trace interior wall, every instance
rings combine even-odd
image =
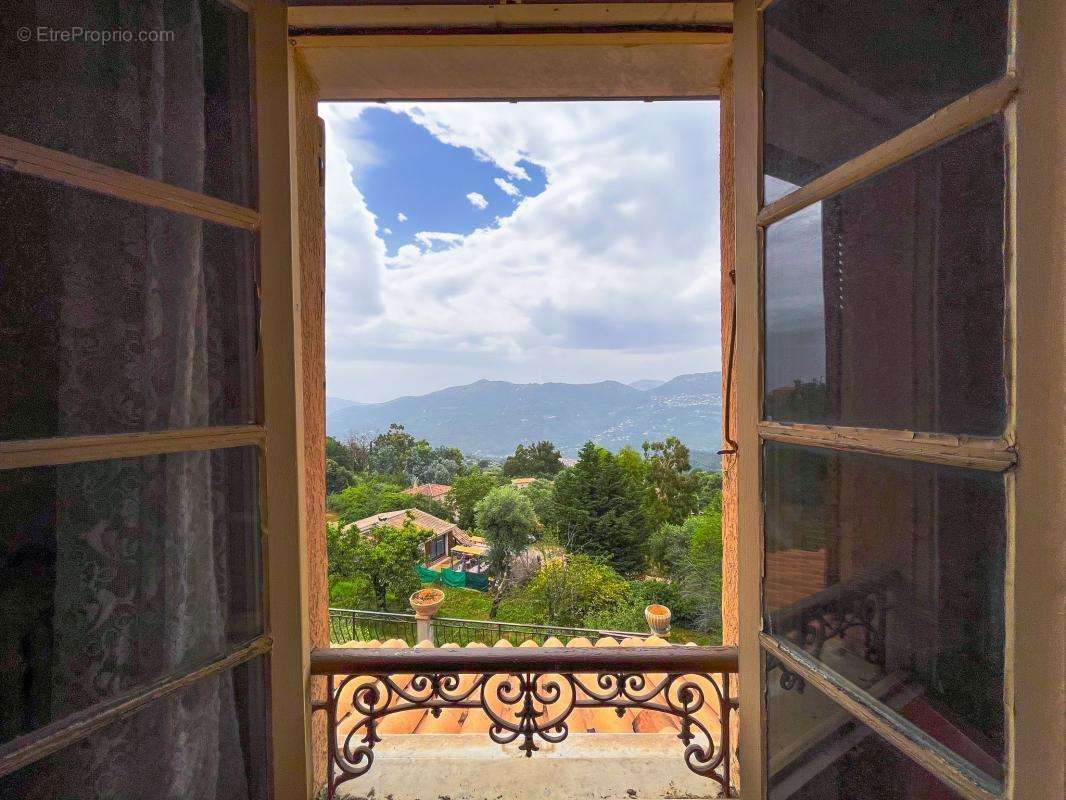
[[[325,477],[325,339],[324,316],[325,269],[324,126],[317,114],[318,87],[296,53],[292,78],[295,117],[294,166],[296,176],[297,206],[299,293],[303,331],[301,339],[304,399],[305,508],[307,538],[309,639],[312,647],[329,647],[328,589],[325,526],[326,484]],[[324,714],[313,717],[311,737],[315,786],[322,786],[326,779],[327,734]],[[311,689],[313,700],[325,700],[325,680],[313,677]]]

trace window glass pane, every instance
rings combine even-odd
[[[768,227],[765,248],[765,418],[772,420],[988,435],[1001,434],[1006,418],[1004,364],[1004,159],[1002,122],[997,118],[873,178]]]
[[[254,234],[177,213],[149,208],[10,172],[0,172],[0,376],[0,440],[171,429],[255,422],[257,376],[255,351]]]
[[[767,667],[767,775],[769,800],[962,800],[959,795],[926,770],[902,754],[812,686],[798,681],[768,655]]]
[[[167,675],[188,670],[226,654],[263,632],[257,448],[248,447],[36,468],[0,471],[0,665],[0,741],[5,741]]]
[[[764,603],[767,631],[801,646],[815,658],[880,699],[897,695],[900,714],[990,774],[1001,778],[1004,735],[1003,683],[1004,663],[1005,486],[1002,474],[766,442],[764,449],[765,554]]]
[[[0,49],[0,133],[243,205],[250,205],[251,145],[248,25],[246,15],[217,2],[187,2],[119,3],[82,2],[6,4],[1,30],[6,45]]]
[[[266,671],[261,657],[227,672],[202,679],[177,693],[152,702],[127,719],[111,724],[70,746],[0,779],[0,797],[30,800],[257,800],[269,797],[267,765],[268,732],[266,710]]]
[[[899,133],[957,99],[1004,74],[1007,60],[1008,0],[860,0],[777,0],[764,14],[764,195],[768,203]]]

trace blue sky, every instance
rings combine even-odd
[[[712,102],[579,102],[571,103],[321,104],[327,135],[327,393],[332,396],[370,403],[487,378],[519,382],[633,380],[717,369],[720,358],[719,335],[718,109]]]
[[[473,150],[444,143],[405,114],[398,114],[379,106],[365,109],[356,120],[348,123],[355,135],[363,137],[375,147],[376,159],[360,171],[356,182],[369,208],[380,221],[379,232],[391,257],[405,244],[425,245],[416,238],[419,232],[428,231],[467,235],[479,228],[492,225],[496,217],[510,216],[522,198],[536,196],[546,188],[547,178],[544,168],[526,160],[518,161],[524,173],[516,177],[489,161],[479,159]],[[441,248],[450,242],[429,239],[432,246]]]

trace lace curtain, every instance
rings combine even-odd
[[[228,652],[226,623],[232,565],[227,563],[229,527],[224,461],[208,452],[70,465],[56,470],[54,619],[50,657],[52,720],[141,686],[146,680],[180,673]],[[204,268],[205,222],[190,217],[117,202],[115,214],[102,219],[98,196],[72,189],[53,217],[35,220],[45,237],[40,246],[41,269],[53,269],[59,281],[52,331],[57,333],[58,429],[101,432],[126,429],[167,429],[210,425],[209,410],[225,399],[210,369],[212,352],[223,346],[213,333],[210,277]],[[37,2],[37,19],[56,28],[114,26],[116,18],[128,30],[174,30],[173,43],[113,43],[107,51],[70,47],[49,53],[50,63],[65,70],[64,80],[42,83],[40,92],[17,102],[39,106],[39,124],[63,127],[57,137],[77,137],[77,154],[105,163],[134,162],[146,176],[189,188],[203,187],[205,164],[205,97],[199,4],[154,1],[99,4]],[[27,770],[20,788],[26,798],[161,800],[168,798],[246,799],[249,793],[232,673],[223,673],[101,731],[51,758],[47,767]],[[98,70],[109,70],[110,93],[78,91],[99,82]]]

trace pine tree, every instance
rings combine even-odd
[[[579,452],[579,462],[572,468],[559,474],[555,486],[555,508],[560,539],[568,550],[608,560],[622,574],[636,574],[644,568],[646,543],[651,529],[644,507],[642,487],[635,482],[612,453],[589,442]]]

